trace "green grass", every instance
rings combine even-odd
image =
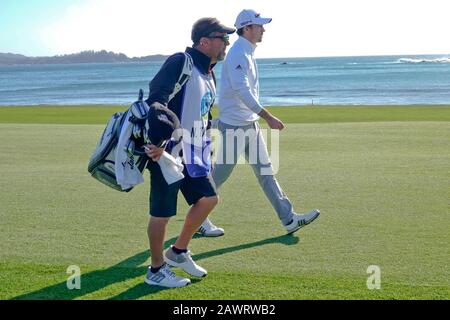
[[[431,105],[416,105],[412,106],[313,106],[291,107],[273,107],[269,108],[272,113],[287,123],[324,123],[347,122],[369,122],[392,121],[450,121],[450,106]],[[24,123],[63,124],[104,124],[111,116],[114,112],[126,110],[128,106],[32,106],[0,107],[0,123]],[[218,109],[214,107],[214,115],[218,115]]]
[[[191,244],[194,259],[209,271],[208,278],[193,280],[193,285],[178,290],[159,290],[142,283],[149,260],[146,233],[149,187],[147,182],[126,195],[107,188],[90,177],[86,169],[88,160],[103,128],[114,108],[100,107],[46,107],[0,108],[0,222],[0,299],[450,299],[450,234],[449,194],[450,168],[450,107],[318,107],[273,109],[275,113],[289,124],[281,133],[280,169],[276,177],[298,211],[319,207],[323,213],[318,220],[291,236],[287,236],[259,187],[249,166],[239,166],[221,190],[221,202],[213,213],[212,221],[226,229],[226,236],[219,238],[194,238]],[[166,246],[172,244],[181,228],[188,207],[180,195],[178,215],[169,223]],[[66,268],[76,264],[82,269],[81,290],[68,291]],[[366,286],[368,265],[378,265],[381,269],[381,290],[368,290]]]

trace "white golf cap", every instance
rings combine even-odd
[[[249,9],[245,9],[240,12],[236,19],[235,26],[238,30],[248,25],[256,24],[259,25],[263,25],[271,22],[273,18],[264,18],[260,17],[260,14],[253,10]]]

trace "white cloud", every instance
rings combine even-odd
[[[107,0],[89,0],[82,4],[70,7],[57,21],[53,21],[39,32],[43,42],[52,54],[72,53],[84,50],[107,50],[124,53],[130,56],[140,56],[160,53],[167,54],[182,50],[191,44],[190,33],[193,22],[202,16],[214,16],[227,25],[233,25],[235,17],[242,8],[254,8],[264,16],[273,17],[273,22],[267,26],[264,41],[257,50],[257,56],[262,57],[385,54],[406,53],[450,53],[450,44],[446,39],[446,31],[450,29],[450,20],[445,17],[444,0],[413,1],[401,0],[380,0],[376,1],[350,0],[333,1],[327,0],[303,1],[281,0],[214,1],[200,0],[183,1]]]

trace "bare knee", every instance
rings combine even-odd
[[[214,207],[218,204],[219,198],[219,196],[217,195],[215,196],[209,197],[205,197],[199,200],[197,203],[198,204],[210,207]]]

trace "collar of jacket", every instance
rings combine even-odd
[[[209,74],[212,70],[216,64],[211,64],[211,59],[206,55],[194,48],[188,47],[187,46],[186,51],[192,57],[194,64],[201,73],[205,74]]]
[[[255,50],[257,46],[249,41],[244,37],[243,36],[239,36],[237,43],[243,48],[246,53],[253,55]]]

